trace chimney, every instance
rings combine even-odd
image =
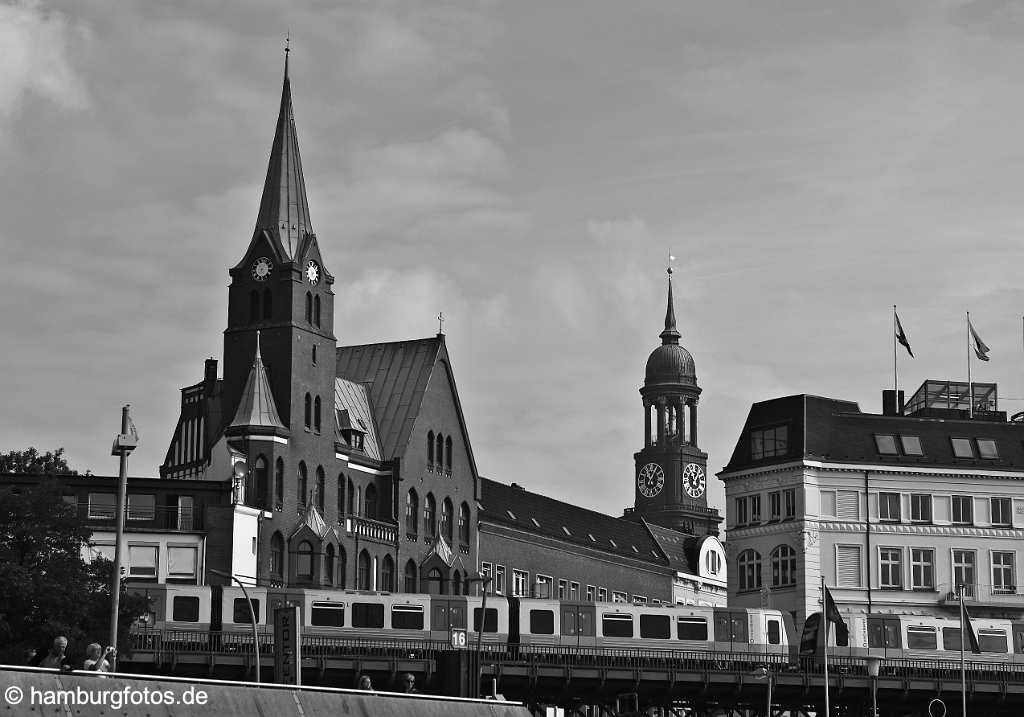
[[[900,416],[904,414],[904,390],[897,390],[887,389],[882,391],[882,414],[888,416]]]
[[[204,382],[209,383],[215,382],[217,379],[217,370],[218,364],[217,360],[211,357],[205,360],[204,377]]]

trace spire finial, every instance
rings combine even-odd
[[[443,325],[444,321],[443,312],[439,312],[437,319],[439,323],[438,335],[443,335]]]
[[[286,44],[284,52],[285,52],[285,60],[284,77],[287,82],[288,78],[288,65],[290,50],[290,29],[286,33]]]
[[[257,330],[256,335],[256,346],[254,362],[261,361],[260,336],[260,330]]]
[[[668,283],[668,290],[667,307],[665,319],[664,331],[660,334],[663,344],[678,344],[681,336],[676,327],[676,322],[674,312],[674,307],[672,277],[673,269],[671,263],[676,259],[670,252],[669,257],[669,263],[667,267]]]

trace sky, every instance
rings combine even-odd
[[[642,447],[642,373],[664,323],[667,255],[674,254],[676,313],[683,344],[694,356],[701,395],[698,435],[713,475],[727,463],[751,403],[801,392],[851,400],[879,413],[882,390],[893,385],[892,307],[895,303],[917,358],[898,355],[899,383],[909,394],[927,378],[967,379],[966,311],[993,358],[973,365],[973,379],[999,383],[1002,410],[1024,411],[1021,286],[1024,167],[1024,4],[1010,0],[803,1],[459,2],[115,2],[22,0],[0,4],[0,212],[0,245],[8,267],[0,284],[0,451],[64,446],[74,468],[116,475],[109,448],[127,402],[142,440],[128,464],[131,475],[156,476],[178,415],[181,388],[201,380],[205,357],[221,358],[229,275],[252,235],[280,97],[285,35],[291,33],[291,86],[312,222],[336,291],[335,334],[343,345],[433,336],[440,311],[480,474],[616,515],[634,499],[633,453]],[[710,503],[723,508],[723,486],[710,480]]]

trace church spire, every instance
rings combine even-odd
[[[257,330],[255,356],[239,405],[229,429],[254,428],[285,430],[276,407],[262,360],[260,348],[260,336]]]
[[[292,258],[306,233],[311,233],[312,229],[294,121],[288,67],[290,48],[286,44],[283,86],[279,113],[262,197],[256,224],[256,231],[265,230],[280,242],[281,248],[287,257]]]
[[[678,344],[682,335],[677,331],[674,310],[672,276],[673,270],[670,265],[667,270],[668,276],[668,296],[664,330],[660,335],[663,344]]]

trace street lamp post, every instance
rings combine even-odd
[[[766,709],[765,712],[766,717],[771,717],[771,707],[772,703],[773,683],[774,677],[769,667],[765,666],[756,668],[751,675],[756,679],[767,679]]]
[[[254,641],[255,661],[255,679],[256,683],[261,683],[261,672],[258,628],[255,613],[252,606],[252,602],[249,596],[245,586],[237,577],[231,574],[210,568],[209,572],[235,581],[242,590],[244,596],[250,613]]]
[[[129,414],[130,404],[122,407],[121,431],[115,438],[112,447],[112,456],[119,456],[119,472],[118,491],[116,499],[116,515],[114,563],[111,579],[111,600],[109,646],[117,647],[119,611],[120,605],[120,586],[123,561],[122,544],[124,532],[127,482],[127,456],[137,447],[139,440]],[[116,670],[116,652],[111,661],[113,670]]]
[[[877,680],[880,670],[881,658],[877,657],[866,657],[867,672],[871,679],[871,698],[872,706],[871,717],[877,717]]]
[[[475,651],[476,658],[475,685],[472,690],[473,697],[480,697],[480,685],[482,678],[482,637],[486,624],[486,611],[487,589],[488,585],[492,582],[492,576],[477,573],[475,577],[469,578],[467,582],[472,583],[477,582],[481,583],[482,595],[482,600],[480,620],[477,631],[477,639]]]

